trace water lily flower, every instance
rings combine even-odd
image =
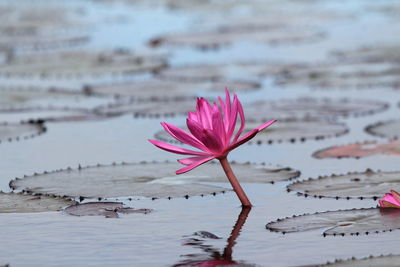
[[[400,194],[394,190],[391,190],[390,193],[386,193],[383,198],[382,198],[378,201],[379,203],[379,207],[382,208],[400,208]]]
[[[214,159],[219,160],[234,190],[241,201],[243,206],[251,206],[251,204],[235,176],[227,159],[229,152],[253,138],[258,133],[272,124],[277,120],[270,120],[242,136],[241,135],[245,126],[245,118],[242,106],[236,94],[234,95],[232,103],[228,89],[226,89],[226,97],[224,102],[220,96],[218,99],[219,106],[214,102],[212,106],[205,98],[197,98],[196,108],[196,112],[189,112],[186,121],[189,133],[173,125],[163,122],[161,124],[170,135],[179,141],[198,149],[199,150],[191,150],[179,147],[157,140],[148,140],[153,144],[158,147],[169,152],[185,155],[191,155],[191,157],[180,159],[177,161],[186,166],[176,171],[176,174],[181,174],[189,171],[198,166]],[[238,116],[240,119],[240,126],[236,132],[235,129],[237,125]]]

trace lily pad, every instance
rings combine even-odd
[[[306,119],[302,120],[292,119],[287,120],[281,120],[273,126],[261,132],[252,139],[248,144],[254,143],[259,144],[266,143],[271,144],[275,142],[281,143],[282,142],[293,142],[299,141],[303,142],[309,139],[320,140],[331,137],[343,135],[349,131],[345,124],[324,120]],[[160,130],[155,134],[155,138],[162,141],[172,143],[180,143],[164,130]],[[248,132],[259,126],[260,122],[246,121],[246,125],[244,129],[244,133]],[[179,127],[188,131],[186,126]]]
[[[35,3],[35,5],[10,5],[1,7],[2,24],[0,26],[0,46],[7,46],[13,49],[41,49],[69,47],[73,45],[81,44],[89,40],[88,36],[82,31],[87,25],[84,19],[82,7],[77,6],[47,5],[40,5],[40,3]]]
[[[359,62],[372,63],[391,62],[397,64],[400,60],[400,56],[398,52],[400,48],[398,45],[386,45],[384,46],[378,46],[364,47],[359,49],[347,51],[336,51],[334,54],[337,58],[343,61],[350,62]]]
[[[52,88],[48,89],[41,88],[9,87],[0,87],[0,112],[6,111],[14,109],[19,109],[33,108],[39,106],[66,107],[64,106],[75,107],[83,107],[88,104],[83,102],[86,100],[100,100],[100,97],[87,96],[79,92]]]
[[[287,186],[287,190],[297,192],[297,194],[307,196],[322,197],[337,198],[335,199],[344,198],[349,199],[354,198],[363,199],[368,198],[377,199],[392,189],[400,186],[400,172],[382,172],[380,171],[376,172],[369,169],[364,172],[357,172],[339,175],[334,174],[330,176],[322,176],[316,179],[310,179],[293,183]]]
[[[365,141],[367,142],[348,144],[350,145],[335,146],[320,150],[314,153],[313,157],[321,159],[326,158],[343,158],[347,157],[358,158],[374,155],[380,154],[389,155],[400,155],[400,140],[391,140],[386,143],[379,143],[375,141]]]
[[[65,207],[70,205],[75,203],[69,199],[51,196],[39,195],[31,195],[19,193],[6,193],[0,192],[0,213],[28,213],[37,212],[58,211]]]
[[[399,65],[386,62],[378,63],[364,63],[362,62],[357,64],[341,63],[318,64],[305,67],[290,67],[285,69],[278,77],[276,83],[280,86],[297,86],[300,84],[316,89],[366,89],[385,88],[400,89],[400,69]]]
[[[383,111],[388,108],[388,104],[384,102],[370,100],[342,99],[316,98],[298,98],[294,99],[282,99],[278,101],[260,100],[248,103],[243,102],[246,119],[254,121],[265,121],[273,119],[294,119],[317,118],[330,119],[340,117],[368,115]],[[128,113],[132,113],[138,117],[153,117],[166,116],[187,115],[187,112],[195,110],[195,98],[187,98],[178,99],[167,99],[160,101],[144,101],[122,100],[117,103],[95,109],[99,114],[114,115]]]
[[[264,101],[262,100],[251,103],[245,104],[245,114],[247,119],[260,120],[292,118],[332,118],[352,116],[360,116],[377,113],[385,110],[388,108],[388,104],[384,102],[369,100],[353,99],[339,98],[341,99],[331,98],[299,98],[295,99],[282,99],[278,101]],[[264,114],[268,114],[268,116],[262,115]]]
[[[375,233],[389,231],[400,228],[400,209],[389,209],[367,208],[365,209],[357,209],[330,211],[311,214],[307,214],[280,219],[276,221],[268,223],[265,227],[271,231],[284,233],[302,232],[321,229],[324,236],[329,235],[354,235]]]
[[[0,142],[10,141],[24,139],[32,138],[33,137],[41,134],[45,132],[47,130],[46,129],[42,123],[37,122],[34,122],[30,123],[1,123],[0,126]]]
[[[94,110],[97,114],[104,116],[113,116],[120,115],[128,113],[133,113],[135,117],[154,117],[167,116],[186,115],[188,111],[195,110],[196,97],[181,97],[183,98],[169,99],[154,99],[155,101],[147,100],[149,101],[141,101],[137,99],[127,99],[129,100],[121,99],[115,103],[99,107]]]
[[[264,43],[275,44],[284,44],[319,41],[325,37],[324,33],[313,30],[301,28],[274,26],[264,28],[254,28],[226,27],[218,28],[214,30],[198,32],[180,33],[157,37],[150,41],[150,45],[155,46],[175,46],[179,47],[186,46],[201,49],[213,49],[223,47],[242,40],[249,40]]]
[[[178,163],[148,163],[128,164],[101,165],[75,169],[68,169],[38,174],[11,181],[10,186],[14,189],[23,190],[28,192],[52,194],[62,196],[93,198],[130,197],[135,196],[153,198],[164,198],[179,197],[196,196],[219,193],[229,190],[221,187],[190,183],[190,179],[185,179],[181,176],[179,182],[171,181],[166,178],[172,178],[172,181],[176,177],[175,172],[180,166]]]
[[[388,138],[393,139],[398,139],[400,136],[400,120],[390,120],[392,121],[380,122],[366,127],[366,131],[371,134],[376,136]]]
[[[74,121],[97,120],[104,118],[105,116],[92,112],[90,109],[61,107],[39,107],[12,108],[5,110],[0,111],[0,120],[11,122],[17,122],[21,121],[28,122],[57,122]]]
[[[136,210],[131,208],[127,208],[123,206],[123,203],[119,202],[87,202],[89,203],[71,205],[64,209],[65,212],[71,215],[78,216],[104,216],[108,218],[118,218],[120,213],[139,213],[146,214],[152,211],[148,209],[140,209]]]
[[[92,76],[109,75],[126,74],[151,71],[164,67],[166,63],[162,56],[147,54],[140,54],[125,50],[102,51],[84,50],[72,50],[70,51],[48,52],[39,52],[31,54],[16,55],[6,64],[0,65],[0,74],[7,77],[12,76],[31,76],[43,78],[51,77],[52,78],[74,78],[78,79],[83,77]]]
[[[359,259],[355,258],[355,257],[345,260],[338,259],[333,262],[327,262],[326,264],[318,265],[310,265],[310,267],[322,267],[326,266],[333,267],[343,267],[347,266],[356,267],[367,267],[378,266],[393,267],[397,267],[399,262],[400,262],[400,255],[383,255],[379,256],[371,256]]]
[[[223,92],[225,87],[232,88],[232,90],[237,92],[254,90],[259,88],[260,84],[254,82],[240,81],[201,82],[182,82],[159,80],[151,80],[147,81],[141,81],[106,85],[102,84],[98,85],[85,86],[85,92],[103,95],[109,95],[126,97],[130,97],[136,99],[142,99],[151,100],[175,98],[176,99],[187,97],[193,97],[197,96],[199,92]]]
[[[275,62],[236,62],[234,63],[212,64],[190,65],[166,68],[161,70],[157,73],[157,77],[166,80],[194,82],[205,81],[217,81],[239,76],[249,78],[255,78],[276,75],[284,71],[288,68],[293,68],[296,66],[300,67],[303,65],[292,65]]]
[[[186,174],[176,176],[174,172],[182,166],[178,163],[162,162],[102,165],[75,169],[68,169],[44,173],[13,180],[10,184],[11,188],[31,192],[53,194],[62,196],[98,198],[123,197],[138,196],[152,198],[162,198],[196,196],[224,192],[230,189],[200,184],[194,182],[228,182],[220,164],[212,163],[200,167]],[[269,167],[264,165],[242,164],[232,164],[233,168],[240,181],[245,182],[265,183],[275,181],[289,180],[298,177],[300,172],[289,168],[275,167]]]

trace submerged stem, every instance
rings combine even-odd
[[[230,182],[234,190],[241,202],[243,207],[251,207],[252,205],[250,202],[236,177],[226,157],[219,159],[222,166],[228,179]]]

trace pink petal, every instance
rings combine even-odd
[[[237,97],[234,97],[233,105],[230,109],[229,115],[229,119],[228,121],[229,125],[227,133],[227,138],[230,140],[232,136],[236,126],[238,109]]]
[[[225,105],[227,110],[227,114],[229,114],[230,116],[231,110],[231,104],[230,95],[228,89],[229,88],[225,88],[226,99],[225,97],[226,104]]]
[[[187,125],[191,133],[197,138],[206,146],[208,150],[217,153],[225,149],[221,141],[217,135],[216,136],[212,130],[210,130],[202,128],[202,126],[195,122],[189,119],[187,119]]]
[[[268,127],[277,121],[278,120],[272,120],[270,121],[269,121],[263,124],[256,128],[259,132],[260,131]]]
[[[277,120],[272,120],[270,121],[265,123],[256,128],[249,132],[235,143],[234,143],[229,147],[229,151],[230,151],[241,145],[246,142],[252,139],[257,133],[274,123]]]
[[[188,166],[183,168],[176,171],[176,174],[182,174],[187,172],[199,166],[200,165],[205,163],[215,158],[214,156],[209,156],[211,157],[205,157],[204,159],[197,161],[194,163]]]
[[[198,156],[194,157],[191,157],[182,159],[178,159],[178,162],[184,165],[191,165],[204,159],[209,157],[211,156]]]
[[[218,109],[213,113],[212,117],[213,131],[216,136],[219,137],[220,140],[222,145],[225,146],[229,143],[229,140],[227,140],[226,135],[225,129],[222,117],[222,115],[219,111]]]
[[[216,153],[218,153],[222,152],[225,148],[219,136],[215,134],[212,130],[205,129],[203,130],[204,136],[205,137],[201,139],[204,145],[212,151]]]
[[[391,203],[395,205],[400,205],[400,203],[397,202],[397,201],[392,194],[388,193],[386,193],[382,199],[383,200]]]
[[[190,112],[192,111],[188,112],[188,118],[194,121],[199,122],[199,120],[197,114],[194,112]]]
[[[221,111],[223,114],[223,121],[224,125],[225,133],[227,133],[229,128],[229,117],[230,115],[228,113],[227,108],[221,97],[218,97],[218,100],[220,105]]]
[[[400,195],[397,191],[393,190],[390,191],[390,192],[393,196],[397,202],[398,204],[399,206],[400,204]]]
[[[202,98],[201,98],[198,100],[199,104],[198,106],[199,108],[197,112],[198,116],[203,127],[203,128],[212,129],[211,112],[212,108],[211,106],[206,99]]]
[[[233,143],[236,142],[243,131],[245,124],[245,119],[243,109],[241,104],[235,93],[235,97],[237,102],[237,109],[239,113],[241,122],[241,125],[239,129],[234,138]]]
[[[384,200],[380,200],[378,201],[379,203],[379,207],[384,208],[400,208],[400,206],[398,205],[396,205],[390,202],[388,202]]]
[[[196,138],[178,127],[175,126],[164,122],[165,123],[161,123],[161,124],[168,133],[173,137],[179,141],[183,143],[185,143],[192,146],[204,151],[208,151],[208,149]]]
[[[207,153],[196,151],[194,151],[182,148],[172,145],[166,143],[161,141],[148,139],[150,140],[147,140],[152,143],[154,145],[166,151],[178,154],[189,155],[197,155],[201,156],[208,155]]]

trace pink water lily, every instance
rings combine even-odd
[[[400,194],[394,190],[391,190],[390,193],[386,193],[383,198],[382,198],[378,201],[381,208],[400,208]]]
[[[245,126],[245,118],[242,106],[236,94],[234,95],[232,103],[229,92],[226,88],[226,97],[224,102],[220,96],[218,99],[219,106],[214,102],[212,106],[205,98],[197,98],[196,108],[196,112],[189,112],[186,122],[190,133],[187,132],[173,125],[163,122],[161,124],[170,135],[179,141],[199,149],[196,151],[179,147],[157,140],[148,140],[153,144],[158,147],[169,152],[186,155],[193,156],[177,160],[182,164],[187,166],[176,171],[176,174],[181,174],[187,172],[200,165],[217,158],[221,163],[224,170],[233,188],[244,206],[251,206],[250,202],[242,189],[233,172],[227,160],[227,156],[229,152],[253,138],[259,132],[274,123],[277,120],[272,120],[265,123],[254,129],[243,136],[241,136]],[[238,116],[240,119],[240,125],[237,131],[235,131],[237,124]]]

